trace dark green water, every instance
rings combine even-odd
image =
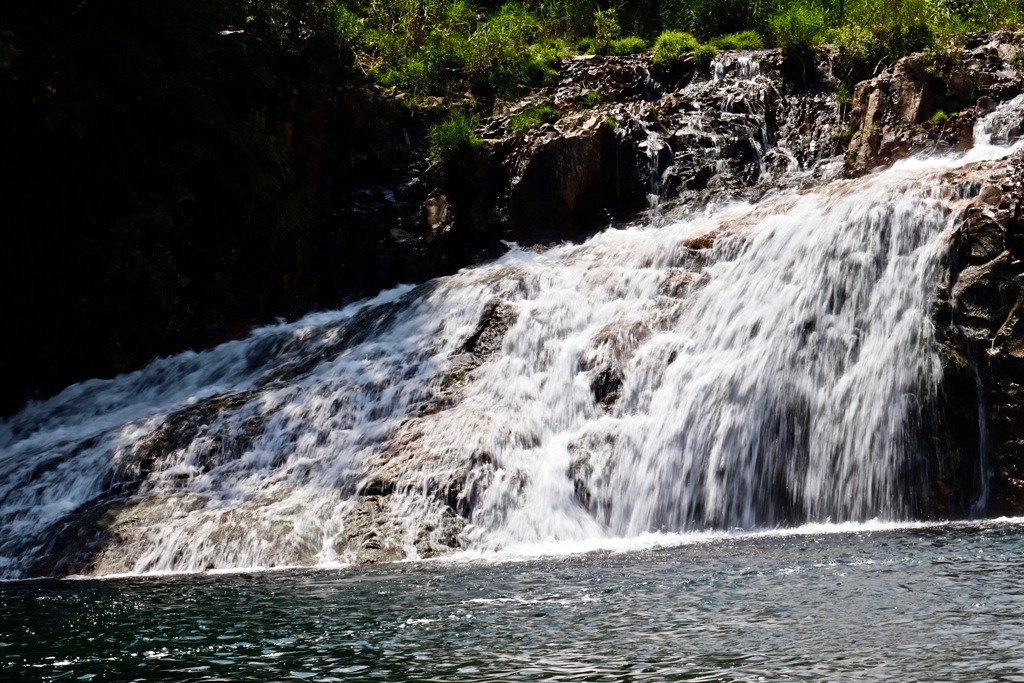
[[[1024,522],[1014,521],[895,530],[747,537],[612,554],[607,552],[514,562],[420,563],[332,570],[0,584],[0,679],[7,681],[246,681],[250,680],[515,681],[756,681],[761,680],[1024,681]]]

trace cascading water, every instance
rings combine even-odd
[[[747,528],[814,521],[907,518],[926,495],[926,466],[917,450],[923,406],[942,380],[929,313],[946,241],[961,200],[940,183],[942,173],[967,162],[962,158],[913,162],[876,175],[651,228],[606,231],[587,242],[534,253],[514,249],[500,261],[415,287],[400,288],[342,310],[258,330],[245,340],[157,361],[141,371],[108,381],[88,381],[0,423],[0,575],[177,571],[350,561],[433,554],[454,547],[489,549],[525,542],[631,536],[651,531]]]
[[[647,195],[649,208],[655,212],[655,218],[661,205],[661,153],[665,148],[665,143],[657,132],[649,131],[645,140],[641,143],[641,147],[645,150],[648,162],[649,190]]]
[[[747,142],[753,154],[760,178],[767,178],[768,172],[765,157],[770,141],[766,111],[771,82],[762,76],[759,61],[748,55],[740,55],[734,58],[717,57],[712,63],[713,81],[720,85],[726,82],[727,67],[732,67],[733,78],[721,101],[721,113],[726,116],[733,115],[746,124],[755,124],[747,132]],[[717,168],[720,173],[728,169],[728,160],[722,160]]]

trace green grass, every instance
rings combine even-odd
[[[823,41],[837,45],[837,75],[848,86],[870,74],[877,66],[933,44],[959,41],[967,31],[1019,26],[1024,19],[1024,3],[1020,0],[614,0],[520,0],[512,3],[499,0],[346,0],[332,0],[313,13],[314,33],[325,33],[316,54],[358,55],[356,60],[375,82],[420,94],[447,95],[470,90],[476,95],[510,96],[517,88],[551,82],[554,62],[565,55],[569,44],[579,53],[628,55],[652,49],[655,65],[674,64],[704,42],[721,51],[777,47],[805,62]],[[559,41],[561,49],[553,52],[539,46]],[[317,6],[315,0],[294,0],[295,4]],[[256,0],[257,5],[275,5],[269,0]],[[709,54],[705,49],[696,56],[703,61]]]
[[[809,58],[813,50],[821,43],[826,31],[826,17],[824,11],[816,4],[799,2],[791,5],[783,12],[772,17],[770,23],[775,43],[780,47],[787,56],[803,59]]]
[[[643,53],[647,48],[647,43],[644,39],[634,36],[630,36],[612,41],[609,47],[608,53],[614,55],[631,55]]]
[[[710,44],[699,45],[699,46],[693,50],[693,54],[694,64],[699,68],[707,68],[717,55],[717,50]]]
[[[653,52],[653,62],[657,65],[669,65],[676,62],[685,55],[691,53],[698,47],[699,43],[695,37],[686,32],[669,30],[660,34],[654,43]]]
[[[483,146],[484,142],[473,133],[475,123],[474,119],[463,111],[458,109],[453,111],[444,119],[431,127],[428,135],[429,147],[429,158],[440,166],[447,173],[458,172],[474,166],[479,152]]]
[[[577,100],[577,105],[585,109],[595,108],[604,102],[604,97],[599,90],[589,90]]]
[[[718,50],[746,50],[759,49],[764,47],[764,42],[760,35],[756,31],[749,30],[717,36],[708,42]]]
[[[563,112],[555,108],[551,102],[542,102],[522,108],[509,119],[509,128],[513,134],[522,135],[546,123],[554,123],[563,116]]]

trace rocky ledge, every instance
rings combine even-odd
[[[654,66],[650,56],[581,56],[561,59],[555,84],[508,99],[484,103],[462,98],[425,98],[414,107],[402,105],[401,95],[351,86],[331,90],[323,100],[293,104],[276,115],[299,164],[328,208],[314,239],[300,254],[299,269],[289,284],[315,293],[318,305],[331,305],[347,297],[369,294],[398,282],[421,281],[502,254],[510,240],[533,245],[581,239],[615,221],[629,222],[652,212],[703,206],[714,198],[754,198],[795,181],[812,184],[836,169],[822,162],[836,155],[839,124],[827,54],[823,52],[816,78],[798,83],[785,77],[782,56],[776,49],[750,53],[722,52],[711,65],[699,68],[687,60],[667,69]],[[453,107],[471,110],[479,122],[475,132],[485,142],[477,155],[447,169],[427,159],[429,126]],[[519,113],[542,104],[557,112],[557,120],[523,131],[512,124]],[[375,120],[392,120],[387,134],[372,134]]]
[[[1024,514],[1024,346],[1024,222],[1021,215],[1021,202],[1024,195],[1024,152],[1018,151],[1008,159],[978,164],[950,185],[968,199],[951,238],[945,281],[938,297],[935,316],[946,377],[948,436],[961,452],[973,454],[954,482],[940,488],[946,498],[972,480],[989,487],[989,514]]]

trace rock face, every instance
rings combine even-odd
[[[1014,64],[1014,58],[1023,51],[1010,32],[976,35],[963,49],[917,54],[900,60],[890,69],[856,87],[851,104],[850,131],[852,135],[846,155],[846,173],[851,176],[856,176],[916,153],[967,149],[973,143],[973,126],[979,116],[991,111],[997,103],[1009,100],[1022,92],[1022,76]]]
[[[954,516],[982,513],[1024,513],[1024,402],[1020,393],[1024,375],[1024,324],[1020,321],[1024,295],[1024,228],[1020,206],[1024,189],[1024,158],[1019,151],[1007,161],[981,164],[947,181],[965,204],[953,235],[944,286],[937,297],[935,319],[942,341],[945,393],[937,430],[961,456],[957,470],[933,486],[933,504],[939,513]],[[968,149],[975,141],[975,124],[980,117],[1024,92],[1024,77],[1015,65],[1022,50],[1018,35],[1004,32],[975,36],[959,51],[908,56],[875,78],[856,86],[850,121],[851,138],[845,160],[845,173],[855,177],[913,154]],[[1019,115],[1000,122],[995,128],[994,141],[1005,142],[1021,134]],[[971,509],[964,498],[964,490],[984,490],[988,486],[988,510]]]
[[[756,199],[768,191],[793,183],[819,182],[834,172],[825,161],[832,155],[837,124],[833,82],[824,77],[800,87],[781,76],[782,57],[778,51],[764,50],[753,53],[723,53],[703,73],[685,62],[672,69],[655,69],[645,57],[581,57],[564,60],[559,85],[534,95],[534,101],[550,101],[570,112],[562,119],[511,141],[506,137],[496,147],[511,146],[507,164],[508,236],[529,243],[582,237],[613,219],[631,220],[641,213],[703,207],[707,202],[739,198]],[[488,126],[489,135],[507,135],[506,118],[499,117]],[[592,92],[600,92],[603,103],[588,109],[582,104]]]
[[[427,159],[427,130],[453,106],[471,107],[473,103],[426,98],[415,108],[403,107],[394,95],[347,83],[316,98],[295,98],[267,116],[267,124],[285,140],[298,173],[297,181],[321,199],[324,214],[298,247],[295,270],[281,280],[296,313],[310,306],[328,306],[402,282],[422,281],[504,253],[506,240],[536,245],[584,238],[613,221],[629,221],[650,210],[700,206],[726,195],[754,199],[802,174],[813,183],[828,171],[821,161],[832,156],[837,122],[833,82],[826,77],[799,86],[783,77],[779,51],[765,50],[754,53],[722,53],[710,67],[699,71],[688,60],[669,68],[654,68],[650,56],[581,56],[561,60],[557,83],[512,100],[476,107],[481,123],[477,132],[487,143],[477,159],[446,175]],[[524,133],[513,132],[509,121],[519,110],[544,102],[565,113],[561,119]]]
[[[605,216],[603,209],[609,204],[603,197],[616,196],[614,158],[616,144],[613,120],[605,125],[605,116],[595,112],[584,112],[561,119],[558,127],[540,131],[526,146],[514,171],[509,194],[511,213],[511,234],[515,239],[528,243],[543,242],[560,235],[570,236],[585,232],[586,227],[599,223]]]
[[[1016,515],[1024,512],[1024,376],[1024,225],[1021,213],[1021,199],[1024,188],[1024,154],[1018,152],[1007,161],[980,166],[961,187],[963,192],[973,195],[952,238],[947,289],[937,316],[940,330],[945,330],[947,376],[966,393],[956,399],[969,404],[975,396],[981,411],[967,411],[964,431],[977,433],[975,447],[981,450],[982,461],[978,467],[983,476],[992,475],[990,496],[991,512]]]

